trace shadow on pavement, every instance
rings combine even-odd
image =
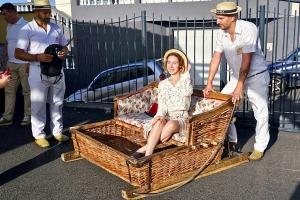
[[[60,157],[62,153],[67,152],[65,151],[70,151],[70,145],[68,145],[61,143],[56,142],[54,138],[53,137],[49,139],[49,141],[52,147],[43,153],[12,168],[0,174],[0,186],[1,186],[8,182],[13,180],[18,177],[46,164]]]
[[[60,157],[62,153],[68,152],[73,150],[73,146],[71,141],[67,143],[58,143],[51,134],[49,136],[49,128],[50,127],[46,126],[45,131],[47,134],[51,147],[44,152],[33,158],[28,160],[5,171],[0,174],[0,186],[9,182],[35,169],[55,160]],[[64,129],[63,133],[70,137],[69,127],[90,123],[107,120],[113,118],[112,113],[106,113],[102,110],[96,109],[84,109],[68,108],[64,108],[63,111]],[[31,132],[31,126],[22,126],[18,124],[14,123],[13,125],[5,126],[1,127],[0,142],[1,140],[0,149],[1,154],[8,152],[14,149],[32,142],[33,143],[34,139]],[[35,146],[36,149],[40,147]],[[49,123],[47,121],[47,126]]]
[[[300,182],[297,187],[296,187],[294,192],[291,197],[290,200],[293,200],[300,199]]]
[[[249,126],[251,125],[245,125],[237,123],[236,125],[238,137],[238,149],[241,151],[243,151],[243,147],[249,142],[250,138],[254,136],[255,138],[255,125]],[[265,151],[265,152],[269,150],[276,142],[278,138],[278,134],[279,132],[278,128],[273,127],[275,128],[270,128],[269,132],[270,134],[270,139],[267,147]],[[252,144],[251,142],[252,148],[253,150],[254,146],[255,139]]]

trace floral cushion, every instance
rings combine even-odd
[[[215,99],[201,98],[197,101],[195,109],[195,111],[191,114],[194,115],[206,112],[220,106],[224,101]]]
[[[124,122],[143,129],[147,124],[151,123],[152,117],[146,114],[152,106],[154,104],[158,102],[158,90],[155,86],[147,89],[141,93],[135,94],[128,97],[122,99],[118,99],[118,115],[117,119]],[[191,101],[191,107],[190,105],[189,115],[194,115],[209,111],[221,105],[224,101],[221,100],[204,98],[196,96],[192,96]],[[186,139],[186,134],[176,133],[172,137],[173,140],[184,143]]]
[[[151,117],[144,113],[134,113],[130,114],[124,115],[119,115],[117,119],[121,121],[135,126],[140,128],[144,128],[144,125],[148,123],[151,123],[152,117]]]
[[[154,87],[153,87],[150,101],[150,105],[155,104],[153,103],[158,103],[158,88]]]
[[[151,104],[149,104],[150,99],[153,94],[153,90],[152,88],[148,88],[148,89],[144,91],[141,93],[135,94],[131,96],[122,99],[118,99],[118,116],[120,116],[137,113],[143,113],[149,110]]]
[[[197,102],[202,100],[204,98],[197,96],[192,96],[191,99],[191,103],[189,111],[189,116],[193,115],[194,111],[195,113],[196,107]]]
[[[178,142],[185,143],[186,139],[186,134],[179,133],[175,133],[174,135],[173,133],[172,139]]]

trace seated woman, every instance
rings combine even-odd
[[[185,134],[186,126],[186,120],[188,116],[188,112],[191,101],[191,96],[193,92],[193,87],[191,82],[190,73],[191,66],[187,64],[187,59],[185,55],[180,51],[176,49],[170,49],[165,53],[164,58],[164,67],[170,75],[170,77],[160,82],[158,86],[158,110],[152,121],[149,125],[144,127],[145,138],[147,139],[147,144],[139,149],[134,153],[132,155],[135,159],[145,156],[151,155],[159,141],[164,142],[170,139],[174,133],[181,133]]]

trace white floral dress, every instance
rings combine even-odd
[[[186,126],[186,119],[188,116],[188,112],[191,102],[191,97],[193,90],[192,82],[190,77],[190,73],[181,74],[180,79],[174,87],[168,78],[160,82],[158,86],[158,109],[156,114],[154,117],[160,116],[165,117],[166,120],[178,120],[180,127],[180,132],[179,130],[180,135],[185,134]],[[144,137],[147,138],[150,131],[152,127],[152,119],[151,122],[147,124],[145,124],[144,129]]]

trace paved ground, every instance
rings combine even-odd
[[[64,163],[60,158],[61,153],[72,151],[72,142],[65,144],[60,144],[50,137],[52,147],[48,149],[42,149],[36,146],[31,135],[30,126],[23,127],[17,124],[0,128],[0,174],[0,199],[40,200],[45,198],[50,199],[78,200],[85,199],[122,199],[121,190],[131,186],[117,177],[94,165],[85,160],[81,160],[69,163]],[[153,197],[147,199],[222,199],[238,200],[242,199],[287,200],[300,200],[300,133],[279,132],[272,129],[269,148],[263,160],[258,162],[249,162],[240,166],[194,181],[183,187],[169,193]],[[104,110],[77,108],[63,108],[65,132],[69,136],[68,127],[80,124],[100,121],[112,118],[112,114],[107,114]],[[241,146],[244,152],[251,152],[254,143],[253,129],[239,126],[238,130]],[[21,117],[16,117],[17,122],[21,120]]]

